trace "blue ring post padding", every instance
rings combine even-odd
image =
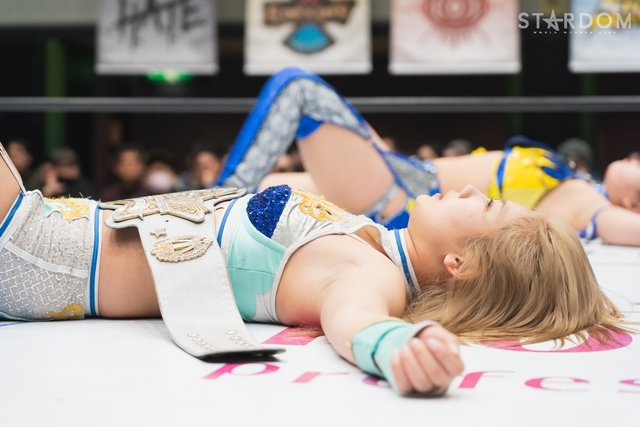
[[[21,191],[17,197],[12,206],[9,212],[0,226],[0,236],[1,238],[8,227],[16,213],[23,200],[24,195]]]
[[[263,123],[273,103],[287,85],[296,79],[301,78],[306,78],[329,88],[333,89],[330,85],[317,75],[295,67],[288,67],[270,77],[265,84],[259,95],[256,103],[246,120],[233,146],[230,154],[219,177],[214,186],[222,186],[225,180],[231,176],[242,161],[249,148],[253,143],[255,138]],[[352,112],[359,120],[362,124],[366,123],[364,119],[350,103],[343,99],[344,103],[350,108]],[[313,127],[309,123],[305,123],[306,127],[304,131],[309,132]]]
[[[90,290],[89,288],[90,310],[91,316],[97,317],[95,290],[96,282],[95,284],[97,265],[99,253],[98,254],[100,243],[100,213],[101,209],[97,206],[94,213],[94,242],[91,265],[90,276]]]

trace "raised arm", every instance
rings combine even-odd
[[[640,246],[640,214],[635,213],[626,209],[612,205],[602,210],[598,215],[596,220],[598,237],[602,240],[603,243],[619,245]]]
[[[322,327],[329,341],[338,354],[365,371],[386,378],[395,390],[401,393],[412,392],[442,394],[456,375],[462,373],[463,365],[459,355],[457,337],[436,324],[422,324],[412,325],[392,316],[401,316],[405,306],[405,294],[403,281],[398,270],[367,266],[352,269],[341,277],[327,290],[320,306]]]
[[[564,182],[545,196],[535,209],[565,220],[573,226],[578,231],[585,230],[595,219],[596,234],[604,243],[618,245],[640,246],[640,215],[626,209],[613,205],[599,193],[589,183],[579,180],[569,180]]]

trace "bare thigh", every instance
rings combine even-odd
[[[0,222],[5,218],[20,191],[20,187],[17,181],[11,172],[8,166],[3,159],[0,158]]]
[[[306,172],[288,172],[284,173],[272,173],[267,175],[259,184],[258,191],[262,191],[268,187],[284,184],[286,184],[295,189],[296,189],[316,194],[321,194],[321,192],[318,188],[311,175]]]
[[[307,138],[299,141],[298,146],[301,157],[306,169],[311,175],[319,191],[329,200],[354,213],[361,213],[372,207],[385,193],[393,183],[393,177],[381,157],[370,143],[354,133],[341,127],[330,125],[324,125]],[[399,194],[389,207],[396,207],[404,201],[404,194]]]
[[[160,312],[151,270],[149,266],[136,228],[114,229],[109,228],[102,224],[103,240],[100,258],[99,287],[99,308],[101,317],[120,318],[160,317]],[[221,220],[224,211],[219,209],[215,213],[217,221]],[[113,213],[110,211],[104,211],[104,219]],[[222,203],[220,208],[228,203]]]

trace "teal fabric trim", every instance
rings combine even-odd
[[[233,229],[231,236],[227,265],[229,276],[237,306],[244,320],[254,320],[256,315],[257,297],[267,294],[274,288],[275,280],[285,253],[286,248],[263,235],[252,225],[245,212],[243,211]],[[245,210],[245,205],[236,207]]]
[[[435,322],[425,321],[413,324],[402,321],[388,320],[389,321],[378,322],[366,327],[354,335],[352,339],[352,351],[357,364],[363,371],[377,375],[386,379],[394,389],[396,389],[391,368],[391,356],[394,351],[398,350],[427,327],[434,325]]]
[[[377,359],[377,354],[386,337],[392,332],[398,330],[410,329],[411,327],[408,323],[400,321],[391,320],[375,323],[361,330],[352,337],[352,350],[356,363],[363,371],[386,378],[388,381],[390,378],[385,375],[384,370]],[[390,350],[389,352],[389,365],[390,363]]]

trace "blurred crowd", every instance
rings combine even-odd
[[[10,139],[6,145],[7,151],[21,175],[27,189],[32,190],[39,189],[45,197],[89,197],[105,201],[124,199],[171,192],[208,188],[212,186],[220,173],[227,154],[210,144],[204,143],[194,144],[180,169],[174,155],[166,149],[147,149],[139,145],[122,145],[110,158],[111,184],[104,188],[94,188],[90,180],[84,176],[78,154],[70,148],[64,147],[54,150],[49,158],[36,168],[34,164],[34,158],[29,142],[23,139]],[[589,144],[580,139],[572,138],[562,143],[557,149],[580,177],[592,181],[601,181],[601,175],[593,169],[593,153]],[[411,157],[425,162],[440,157],[450,157],[471,154],[476,147],[469,141],[462,139],[453,139],[444,146],[434,143],[421,144]],[[273,172],[298,172],[304,170],[299,154],[294,147],[281,157],[273,168]],[[386,137],[381,142],[392,150],[397,150],[393,138]]]
[[[33,153],[29,142],[24,139],[10,139],[5,145],[8,153],[22,177],[26,188],[30,190],[40,190],[47,198],[68,197],[86,197],[106,201],[125,199],[165,193],[209,188],[214,184],[220,173],[227,154],[210,144],[204,143],[195,143],[184,160],[182,169],[178,166],[179,160],[167,149],[155,149],[147,150],[144,146],[133,144],[123,145],[114,152],[109,160],[110,184],[104,188],[95,188],[83,174],[79,156],[73,149],[66,147],[56,148],[46,161],[35,167]],[[280,158],[272,170],[275,172],[292,172],[304,170],[298,153],[293,149]]]

